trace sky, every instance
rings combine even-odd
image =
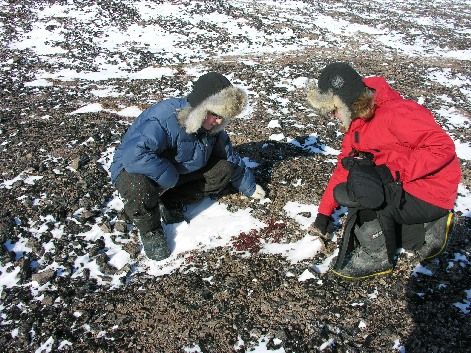
[[[195,78],[206,71],[204,61],[211,57],[246,56],[246,65],[258,65],[257,60],[247,57],[282,53],[314,46],[327,48],[343,46],[343,41],[338,39],[356,36],[367,36],[372,39],[360,49],[366,54],[378,48],[410,57],[453,58],[468,63],[471,58],[471,49],[456,50],[428,41],[418,32],[412,42],[400,28],[389,28],[380,22],[375,26],[354,23],[324,15],[313,17],[311,7],[301,2],[260,1],[268,8],[264,23],[271,24],[293,20],[305,29],[319,35],[316,39],[295,35],[288,26],[278,32],[269,32],[245,20],[214,13],[190,15],[191,6],[163,4],[137,0],[124,2],[136,9],[145,20],[151,20],[158,15],[187,20],[188,28],[181,33],[170,32],[157,24],[147,25],[135,23],[124,29],[115,26],[99,16],[98,5],[79,8],[70,1],[63,5],[57,4],[33,9],[38,18],[29,29],[7,44],[12,49],[31,49],[43,60],[52,64],[50,71],[39,70],[34,73],[36,77],[25,85],[32,87],[54,86],[54,80],[64,81],[81,80],[96,85],[91,94],[99,98],[126,96],[114,83],[113,79],[137,80],[162,78],[176,74],[175,64],[183,64],[188,75]],[[60,271],[75,278],[83,275],[85,268],[101,285],[113,288],[122,285],[121,277],[127,274],[119,271],[130,265],[136,265],[136,273],[146,273],[157,278],[181,267],[190,250],[202,251],[221,246],[231,248],[236,235],[265,227],[264,223],[253,216],[251,212],[258,202],[266,204],[272,201],[268,198],[260,201],[251,200],[253,207],[231,212],[226,204],[208,199],[188,206],[185,213],[190,222],[163,226],[172,252],[169,259],[157,262],[143,257],[136,263],[123,247],[128,240],[122,238],[119,233],[106,233],[95,224],[90,231],[78,235],[91,242],[103,237],[110,257],[109,264],[118,270],[111,280],[103,280],[104,276],[95,260],[88,253],[76,259],[77,271],[70,275],[62,264],[55,263],[42,270]],[[277,243],[265,241],[262,245],[261,253],[280,254],[293,264],[313,261],[323,244],[307,230],[315,218],[318,205],[290,201],[283,208],[285,215],[297,222],[306,234],[295,243]],[[90,66],[94,69],[76,69],[60,45],[66,38],[67,27],[62,19],[70,19],[74,25],[100,29],[107,36],[90,31],[89,39],[100,49]],[[315,147],[318,136],[312,132],[303,144],[279,131],[284,118],[293,109],[283,96],[274,93],[271,97],[280,107],[266,128],[273,131],[269,139],[309,148],[312,153],[323,153],[334,159],[339,152],[330,146]],[[449,127],[469,129],[470,123],[464,112],[456,108],[459,104],[450,94],[437,97],[443,104],[434,113]],[[427,70],[426,79],[456,88],[471,101],[471,78],[438,67]],[[139,107],[122,105],[116,110],[107,109],[97,102],[89,101],[67,113],[71,116],[102,111],[115,113],[125,118],[136,117],[142,112]],[[403,16],[410,22],[434,28],[439,26],[469,34],[471,29],[442,18],[436,18],[404,12]],[[51,231],[55,239],[66,237],[64,226],[50,215],[37,221],[29,220],[24,226],[37,237],[47,230],[46,223],[52,220],[56,227]],[[0,290],[19,285],[19,268],[11,263],[0,263]],[[228,33],[229,39],[210,49],[193,39],[197,36],[213,38],[215,34],[210,28],[197,25],[202,21],[211,24]],[[146,47],[149,51],[162,57],[162,65],[137,68],[138,59],[132,51],[133,47]],[[308,80],[304,73],[295,76],[287,69],[283,80],[275,84],[290,91],[302,89]],[[455,210],[471,218],[471,191],[461,184]],[[464,161],[471,161],[471,144],[462,136],[453,134],[457,155]],[[32,185],[43,176],[24,171],[14,178],[1,182],[0,189],[7,191],[18,179]],[[8,242],[4,245],[20,257],[31,251],[25,238],[20,238],[16,243]],[[104,151],[99,162],[107,172],[115,149],[115,143]],[[456,305],[461,311],[470,313],[471,288]],[[235,81],[246,90],[253,103],[260,95],[251,86],[250,82]],[[116,192],[113,199],[104,207],[121,211],[124,204]],[[336,252],[314,267],[318,273],[325,273]],[[38,299],[49,285],[39,286],[38,282],[31,282],[31,290]],[[253,352],[267,352],[267,337],[261,337]],[[233,6],[253,11],[251,1],[232,1]],[[432,275],[432,271],[418,264],[412,275]],[[299,282],[311,279],[321,280],[308,270],[298,276]],[[164,96],[178,96],[184,92],[165,87]],[[394,7],[396,1],[373,1],[372,5]],[[248,107],[242,114],[243,119],[251,119],[252,108]],[[350,8],[359,17],[375,15]],[[52,242],[43,245],[46,253],[54,250]],[[196,345],[186,348],[188,352],[201,352],[200,348]],[[12,62],[2,62],[0,70],[7,71]],[[45,341],[42,351],[50,351],[51,341]],[[400,352],[401,342],[392,342],[391,346]],[[246,159],[247,164],[257,169],[257,162]],[[340,4],[324,5],[344,11]],[[120,59],[117,52],[124,52],[127,61]],[[310,217],[302,216],[306,210],[312,213]],[[239,41],[237,36],[244,36],[249,40]],[[212,224],[212,233],[207,231],[207,224]],[[457,257],[456,262],[471,260]],[[418,101],[423,104],[426,97],[419,97]],[[328,340],[322,350],[333,343]],[[281,348],[272,352],[282,353],[285,349]],[[45,28],[51,25],[55,26],[52,31]],[[44,203],[44,197],[34,201]],[[0,6],[6,5],[7,1],[0,1]],[[7,139],[1,145],[9,144]],[[84,210],[78,210],[75,216]]]

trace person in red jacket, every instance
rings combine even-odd
[[[336,207],[343,205],[349,207],[349,212],[355,212],[356,216],[352,231],[359,244],[333,272],[348,278],[359,278],[391,272],[394,266],[394,259],[398,246],[417,250],[422,260],[442,252],[447,243],[454,204],[461,175],[459,160],[456,156],[454,142],[436,122],[431,112],[414,101],[405,99],[381,77],[362,77],[347,63],[335,62],[326,66],[320,74],[317,86],[310,84],[307,91],[307,100],[316,109],[338,119],[345,134],[337,164],[321,200],[313,228],[323,236],[331,229],[332,220],[331,215]]]

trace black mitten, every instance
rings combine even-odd
[[[225,160],[219,160],[216,164],[209,169],[203,173],[204,179],[204,191],[209,192],[219,190],[221,190],[230,182],[234,168],[232,164]]]
[[[351,193],[351,198],[355,200],[364,208],[373,209],[377,209],[383,204],[385,199],[384,194],[384,190],[382,181],[374,165],[361,165],[355,164],[350,170],[347,181],[347,188],[349,193]]]
[[[376,171],[378,174],[384,186],[394,181],[394,179],[391,172],[388,167],[384,164],[383,164],[376,166]]]
[[[352,156],[344,157],[341,162],[343,166],[346,170],[350,170],[355,166],[369,166],[374,165],[373,158],[374,158],[372,154],[370,153],[364,153],[363,151],[361,156],[356,156],[358,155]]]
[[[318,213],[315,220],[314,225],[314,226],[323,236],[327,233],[331,233],[334,229],[334,223],[332,217],[324,215],[325,214]]]

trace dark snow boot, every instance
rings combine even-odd
[[[349,255],[343,267],[331,269],[335,274],[348,279],[363,279],[377,275],[388,274],[392,272],[393,268],[393,264],[388,253],[386,245],[386,240],[378,218],[364,223],[359,227],[358,224],[355,228],[354,233],[360,245],[353,250]]]
[[[441,254],[446,248],[453,225],[454,213],[450,212],[442,217],[434,221],[424,224],[425,230],[425,240],[424,244],[418,251],[421,260],[430,259],[435,257]]]
[[[170,255],[170,250],[168,249],[166,237],[165,236],[162,227],[158,227],[156,230],[141,234],[141,239],[146,256],[150,259],[157,261],[159,261],[169,257]]]
[[[170,206],[166,206],[161,200],[159,203],[159,211],[163,221],[166,224],[170,224],[179,223],[185,221],[186,221],[183,210],[183,207],[181,203]]]

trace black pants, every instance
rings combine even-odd
[[[393,257],[398,247],[402,247],[406,249],[417,249],[423,245],[425,234],[424,223],[430,222],[439,219],[447,214],[449,210],[441,208],[419,199],[403,190],[401,184],[392,183],[386,186],[386,190],[388,203],[382,208],[376,211],[386,237],[386,242],[388,249],[388,254]]]
[[[135,174],[129,173],[124,170],[119,174],[115,185],[123,199],[124,203],[124,210],[126,214],[133,222],[139,230],[143,234],[158,228],[161,225],[159,207],[159,202],[163,202],[166,206],[175,207],[180,204],[193,202],[208,196],[217,195],[227,187],[236,168],[233,164],[224,160],[220,160],[210,159],[206,167],[192,173],[181,175],[176,186],[162,194],[163,190],[159,185],[149,178],[141,174]]]
[[[423,245],[425,234],[424,223],[430,222],[439,219],[447,214],[448,210],[438,207],[419,199],[404,191],[400,184],[392,182],[385,186],[385,203],[381,208],[374,210],[360,208],[359,204],[356,200],[352,200],[347,191],[346,183],[339,184],[334,190],[334,197],[339,204],[346,206],[358,212],[360,224],[378,217],[385,237],[389,257],[392,261],[398,247],[402,247],[409,250],[417,249]]]

